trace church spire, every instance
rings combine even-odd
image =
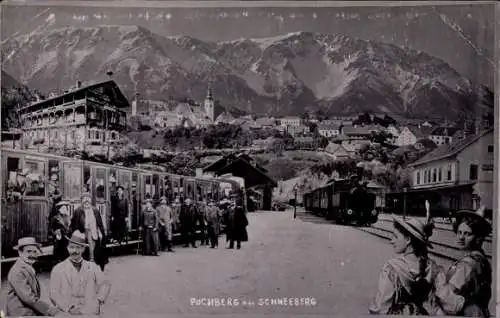
[[[206,99],[209,100],[213,100],[213,95],[212,91],[211,82],[209,82],[208,85],[207,95]]]

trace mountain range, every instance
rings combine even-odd
[[[130,100],[136,91],[146,99],[157,100],[186,97],[201,101],[205,98],[208,86],[212,87],[214,96],[225,109],[267,116],[300,115],[306,111],[330,114],[351,114],[367,111],[412,117],[457,119],[492,109],[481,102],[492,91],[488,88],[471,82],[442,60],[422,52],[394,45],[340,35],[305,32],[291,33],[276,37],[218,42],[210,42],[187,36],[165,37],[139,26],[100,26],[96,27],[72,27],[36,32],[7,39],[2,42],[2,69],[23,84],[46,93],[70,88],[77,81],[89,82],[104,78],[110,69],[113,73],[112,77]]]

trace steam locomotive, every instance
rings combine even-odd
[[[377,195],[369,190],[366,183],[360,185],[355,177],[350,179],[333,180],[323,186],[304,194],[303,199],[305,209],[316,215],[324,217],[329,220],[333,220],[337,223],[342,224],[356,224],[361,226],[373,224],[377,222],[380,209],[377,205]]]

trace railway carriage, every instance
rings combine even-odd
[[[125,195],[129,201],[129,219],[130,237],[136,238],[140,212],[147,196],[151,197],[156,205],[162,196],[168,197],[170,201],[176,197],[189,198],[197,202],[213,197],[216,201],[222,196],[218,180],[170,174],[161,169],[149,167],[132,168],[100,163],[24,150],[2,149],[1,153],[2,175],[1,191],[2,195],[2,257],[15,253],[11,248],[20,236],[32,236],[44,244],[49,242],[48,220],[52,207],[52,196],[56,188],[62,196],[62,200],[70,201],[70,215],[80,205],[82,193],[87,192],[91,194],[93,203],[101,213],[106,232],[110,235],[111,209],[111,200],[118,185],[123,186]]]
[[[369,191],[364,187],[353,184],[351,180],[338,180],[332,181],[324,186],[313,190],[304,194],[304,201],[306,210],[330,220],[334,220],[339,223],[355,223],[361,225],[366,225],[375,223],[378,218],[379,209],[377,207],[377,195]],[[378,204],[382,204],[379,199]]]

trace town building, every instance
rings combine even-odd
[[[431,137],[430,136],[431,131],[427,128],[418,128],[417,126],[409,125],[401,128],[401,130],[398,136],[395,141],[395,145],[400,147],[414,145],[419,139]]]
[[[331,141],[325,149],[325,153],[326,152],[331,155],[337,160],[343,160],[351,158],[352,152],[348,151],[342,144],[332,143]]]
[[[308,126],[304,125],[297,125],[299,126],[293,125],[288,125],[286,128],[286,132],[292,136],[295,137],[295,136],[299,136],[307,134],[309,131],[310,130]]]
[[[410,191],[418,191],[430,198],[434,198],[434,203],[438,204],[440,208],[455,211],[459,209],[477,209],[483,203],[487,209],[492,209],[493,203],[493,184],[494,146],[493,129],[476,133],[448,144],[442,145],[410,165],[413,170]]]
[[[340,127],[337,125],[326,125],[322,123],[320,123],[317,127],[318,133],[322,136],[329,138],[338,136],[340,133]]]
[[[218,115],[215,121],[215,124],[228,124],[232,123],[235,119],[233,115],[229,112],[225,111]]]
[[[255,160],[246,154],[231,154],[220,159],[210,164],[202,170],[204,175],[208,177],[218,177],[230,174],[244,179],[245,187],[247,194],[253,190],[262,194],[259,199],[260,199],[258,206],[265,210],[271,210],[273,188],[277,186],[276,182],[268,176],[266,169],[256,163]]]
[[[280,121],[280,125],[284,127],[293,126],[299,126],[302,124],[302,120],[300,117],[292,116],[287,116],[289,117],[284,117],[279,120]]]
[[[435,142],[438,146],[441,145],[448,144],[452,143],[454,138],[452,137],[460,130],[459,128],[447,127],[437,127],[431,131],[429,138],[430,139]]]
[[[85,86],[79,81],[75,88],[60,95],[37,101],[22,108],[20,112],[23,134],[23,144],[24,148],[51,149],[86,150],[97,152],[104,150],[102,146],[111,144],[121,139],[120,133],[126,128],[127,120],[125,110],[131,105],[113,80],[104,81]]]

